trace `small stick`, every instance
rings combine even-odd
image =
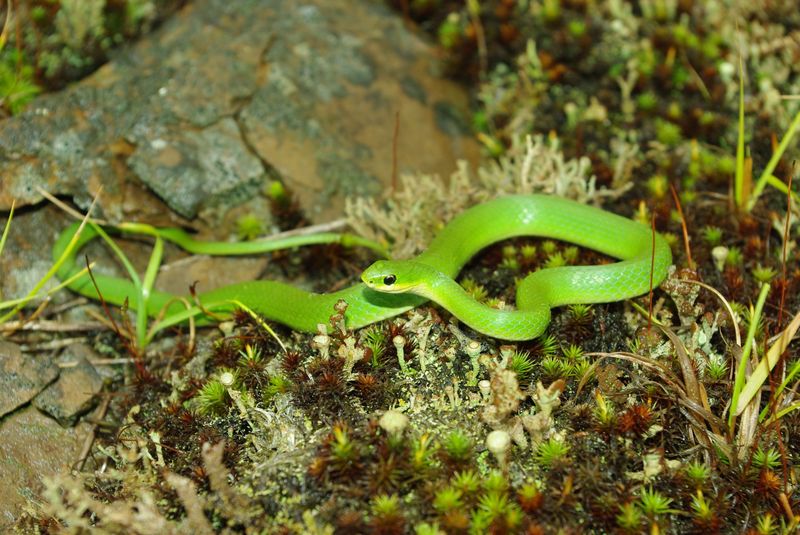
[[[93,366],[103,366],[118,365],[134,363],[133,359],[129,358],[100,358],[98,359],[88,359],[88,362]],[[75,367],[81,362],[77,361],[68,361],[64,362],[61,362],[56,365],[61,369]]]
[[[655,241],[656,236],[655,225],[655,216],[654,213],[651,217],[651,234],[652,238],[651,247],[651,264],[650,269],[649,292],[648,326],[648,332],[649,334],[652,326],[653,296],[654,266],[655,256]]]
[[[82,450],[76,463],[75,469],[79,472],[83,470],[86,461],[91,451],[92,446],[96,438],[99,423],[94,423],[83,444]],[[111,400],[111,394],[106,394],[103,399],[101,406],[97,409],[96,414],[97,419],[100,420],[105,416]]]
[[[791,504],[785,492],[781,492],[779,495],[779,503],[780,503],[784,513],[788,517],[789,521],[796,524],[797,518],[794,513],[792,509]]]
[[[109,309],[108,304],[104,298],[91,269],[88,257],[85,254],[85,261],[90,279],[99,298],[105,314],[110,322],[115,333],[121,338],[126,349],[133,359],[139,377],[147,377],[149,373],[146,368],[143,361],[143,356],[140,352],[140,348],[136,348],[129,337],[123,335],[119,327]],[[127,323],[127,316],[123,314],[123,320]],[[127,332],[132,332],[129,327]],[[125,304],[127,308],[127,298]]]
[[[779,331],[782,324],[782,319],[784,308],[786,288],[788,282],[786,265],[787,255],[787,246],[790,226],[792,197],[791,192],[794,169],[796,162],[793,162],[793,172],[788,176],[787,193],[787,210],[786,219],[784,227],[784,231],[782,249],[782,281],[778,315],[777,327]]]
[[[87,272],[92,282],[106,316],[106,318],[110,321],[112,330],[119,336],[122,338],[126,338],[122,334],[110,311],[107,303],[96,281],[87,255],[83,256],[87,267]]]
[[[70,346],[77,343],[84,343],[87,339],[86,335],[81,337],[60,338],[39,344],[23,345],[20,346],[22,351],[26,352],[53,350],[59,349]]]
[[[51,301],[50,297],[48,296],[39,304],[33,313],[27,318],[14,322],[12,323],[16,324],[16,328],[12,328],[7,334],[7,336],[13,335],[16,331],[25,327],[29,323],[34,321],[42,314],[44,310]]]
[[[696,267],[692,258],[687,227],[686,222],[680,201],[679,200],[676,190],[672,184],[670,185],[671,192],[678,211],[681,222],[682,230],[687,258],[687,262],[690,269],[695,270]]]
[[[59,321],[46,320],[32,321],[21,320],[23,321],[13,321],[0,325],[0,332],[14,332],[18,330],[27,331],[54,332],[65,332],[88,331],[98,330],[106,328],[106,325],[98,322],[87,322],[89,321],[70,323],[66,323]]]

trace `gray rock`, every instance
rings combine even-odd
[[[229,117],[199,132],[170,133],[170,137],[159,137],[139,146],[129,159],[129,164],[145,184],[168,204],[177,213],[188,218],[195,216],[201,208],[219,204],[227,206],[242,204],[264,183],[264,170],[259,160],[249,152],[243,143],[236,122]]]
[[[3,252],[0,256],[0,299],[25,296],[48,271],[53,266],[50,249],[57,234],[71,222],[61,211],[52,207],[15,214]],[[45,289],[55,286],[57,281],[52,280]],[[5,223],[4,218],[0,215],[0,228]]]
[[[41,97],[23,114],[0,123],[0,210],[7,210],[14,198],[19,206],[42,201],[37,186],[74,199],[84,209],[102,186],[104,216],[119,221],[142,207],[141,192],[149,191],[184,218],[206,215],[213,221],[217,214],[257,194],[267,180],[278,176],[297,193],[304,208],[318,221],[338,213],[345,195],[379,192],[390,177],[395,114],[399,111],[400,133],[397,145],[400,168],[446,174],[454,169],[457,158],[478,160],[478,144],[453,125],[466,108],[466,95],[457,85],[431,75],[436,65],[431,47],[405,28],[400,18],[381,5],[363,0],[315,0],[300,3],[289,0],[198,0],[91,76],[62,92]],[[442,105],[449,120],[442,122]]]
[[[0,342],[0,405],[0,417],[4,416],[31,400],[49,384],[57,378],[59,374],[58,368],[48,356],[23,355],[20,349],[16,344],[5,342]]]
[[[26,506],[31,507],[29,499],[36,501],[41,489],[41,479],[70,470],[78,458],[82,445],[90,431],[90,425],[83,423],[71,428],[63,428],[57,422],[43,414],[32,405],[10,415],[0,421],[0,504],[0,532],[5,533],[24,511]]]
[[[74,425],[80,416],[90,410],[94,405],[96,397],[103,385],[103,380],[87,358],[97,356],[86,344],[76,344],[66,350],[59,360],[76,364],[63,368],[59,378],[34,398],[33,403],[36,407],[56,419],[62,426],[66,427]]]

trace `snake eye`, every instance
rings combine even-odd
[[[387,275],[389,276],[384,277],[383,281],[384,285],[389,286],[393,285],[396,281],[396,276],[393,274]]]

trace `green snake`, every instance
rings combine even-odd
[[[194,298],[202,304],[241,303],[267,318],[301,331],[316,332],[319,324],[327,325],[337,303],[343,299],[347,304],[345,319],[347,327],[355,329],[398,315],[429,300],[435,301],[464,323],[479,332],[504,340],[526,340],[541,336],[550,321],[552,307],[568,304],[612,302],[644,294],[664,279],[673,257],[666,241],[646,226],[615,214],[559,197],[540,195],[521,195],[497,198],[464,211],[443,228],[424,252],[410,260],[378,260],[362,273],[362,282],[336,292],[317,294],[280,282],[264,280],[242,282],[199,294]],[[570,242],[618,258],[620,262],[590,266],[566,266],[542,269],[528,275],[517,286],[515,309],[494,309],[475,301],[454,279],[466,262],[480,250],[495,242],[519,236],[538,236]],[[137,293],[132,282],[119,278],[94,273],[95,283],[85,274],[68,284],[70,289],[97,300],[96,284],[106,303],[121,305],[126,302],[135,310]],[[147,302],[147,312],[150,316],[179,314],[187,308],[171,294],[153,291]],[[75,256],[80,247],[97,235],[94,229],[86,227],[59,270],[58,277],[64,281],[79,271]],[[188,234],[176,229],[164,229],[160,235],[191,251],[214,253],[213,248],[203,250]],[[53,254],[56,259],[64,252],[77,229],[77,224],[65,229],[55,244]]]

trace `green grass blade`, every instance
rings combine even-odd
[[[263,328],[277,341],[284,351],[286,351],[286,347],[272,328],[264,321],[259,317],[257,313],[240,301],[235,299],[207,303],[203,303],[202,308],[196,306],[192,306],[171,315],[156,323],[151,329],[149,336],[151,338],[160,331],[164,329],[184,322],[193,317],[204,315],[205,311],[212,312],[219,312],[228,313],[237,308],[244,310]]]
[[[89,268],[84,268],[58,284],[58,285],[46,291],[45,296],[51,295],[68,286],[86,274],[90,268],[94,267],[94,263],[91,263]],[[2,310],[13,307],[21,303],[24,305],[32,299],[25,297],[2,302],[0,302],[0,310]]]
[[[139,347],[143,348],[147,342],[148,303],[152,292],[163,257],[164,242],[160,236],[156,235],[154,245],[143,280],[138,301],[136,324]]]
[[[10,229],[11,223],[13,218],[15,206],[15,201],[12,201],[12,205],[9,214],[8,219],[4,227],[2,237],[0,237],[0,255],[1,257]]]
[[[154,246],[148,264],[142,284],[143,288],[143,296],[146,300],[148,298],[154,286],[155,282],[163,257],[164,241],[158,236],[156,236]]]
[[[284,352],[287,352],[287,349],[277,334],[263,319],[259,317],[257,313],[240,301],[238,300],[231,300],[231,302],[241,309],[247,312],[251,317],[254,320],[266,331],[274,338],[281,347]]]
[[[792,140],[800,124],[800,111],[798,111],[789,127],[783,136],[778,146],[757,181],[751,198],[748,205],[748,209],[752,209],[758,197],[762,192],[767,183],[785,151]]]
[[[207,303],[203,303],[202,308],[196,306],[189,306],[184,310],[172,314],[155,323],[151,328],[149,334],[150,339],[163,329],[180,324],[192,318],[205,315],[206,311],[208,312],[228,314],[236,309],[236,303],[229,300],[224,300]]]
[[[779,191],[784,194],[789,194],[789,190],[787,184],[782,181],[773,175],[770,175],[766,180],[768,184],[772,186]],[[791,194],[794,201],[800,203],[800,195],[793,191],[792,190]]]
[[[744,207],[744,134],[745,127],[744,120],[744,91],[743,68],[743,60],[740,54],[739,59],[739,93],[738,128],[736,155],[736,166],[734,188],[734,198],[736,206],[740,209]]]
[[[57,272],[70,256],[77,243],[85,224],[87,224],[89,215],[96,201],[96,197],[87,213],[86,217],[82,221],[78,229],[71,239],[67,246],[59,257],[53,264],[47,272],[14,308],[0,318],[0,323],[3,323],[16,314],[30,301],[36,297],[47,282],[54,277]]]
[[[765,302],[770,289],[770,284],[763,284],[756,305],[755,309],[751,317],[747,335],[745,340],[741,358],[739,362],[734,380],[734,385],[728,420],[729,427],[732,433],[739,399],[746,382],[746,370],[753,344],[755,343],[755,336],[758,323],[762,315]]]
[[[775,415],[774,420],[777,421],[791,412],[800,409],[800,402],[797,402],[785,408],[780,411]]]
[[[759,362],[751,372],[751,374],[741,392],[735,414],[737,416],[741,414],[752,399],[761,389],[766,382],[771,371],[777,363],[800,327],[800,313],[797,313],[787,327],[781,332],[774,343],[767,350]],[[780,390],[773,391],[773,396],[779,395]]]
[[[800,360],[795,362],[786,377],[773,393],[772,396],[779,396],[794,379],[800,371]],[[762,411],[759,416],[759,421],[763,421],[765,419],[770,408],[768,404]]]
[[[138,295],[141,295],[142,284],[137,272],[128,258],[117,244],[101,226],[94,223],[90,223],[94,229],[112,250],[122,264],[125,270],[133,283],[136,287]]]

